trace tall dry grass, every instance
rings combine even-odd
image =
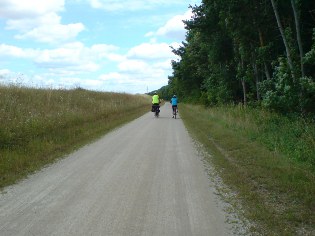
[[[39,89],[28,88],[17,86],[0,86],[0,188],[12,183],[33,171],[78,147],[100,136],[113,128],[139,116],[150,110],[150,98],[145,96],[125,94],[96,92],[81,89],[67,90]]]

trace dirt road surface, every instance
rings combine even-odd
[[[224,212],[220,208],[214,193],[209,186],[209,179],[206,173],[202,160],[198,155],[181,119],[172,119],[170,104],[161,107],[161,114],[159,118],[155,118],[152,113],[148,113],[140,118],[110,133],[94,143],[84,147],[58,162],[45,168],[21,182],[5,189],[0,195],[0,236],[37,235],[54,235],[58,236],[75,235],[98,235],[102,236],[113,235],[184,236],[210,236],[233,235],[225,221]]]

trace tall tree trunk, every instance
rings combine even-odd
[[[254,50],[252,51],[251,60],[252,67],[255,77],[256,93],[256,97],[257,101],[260,101],[259,84],[259,74],[256,61],[256,57],[254,51]]]
[[[270,80],[271,78],[268,68],[267,64],[265,63],[267,62],[264,62],[264,66],[265,74],[267,79]]]
[[[241,82],[243,90],[243,103],[245,107],[247,104],[247,93],[245,80],[244,75],[241,79]],[[241,66],[243,72],[244,70],[244,61],[242,57],[241,59]]]
[[[268,68],[267,63],[265,62],[265,58],[263,64],[264,64],[264,68],[265,74],[267,79],[270,80],[271,78]],[[260,29],[258,29],[259,33],[260,46],[263,47],[264,47],[264,42],[262,33]]]
[[[245,79],[241,79],[242,86],[243,90],[243,102],[244,106],[247,106],[247,99],[246,94],[247,90],[246,92],[246,86]]]
[[[305,73],[303,61],[304,54],[303,50],[301,37],[300,30],[300,26],[299,17],[298,13],[296,9],[296,5],[294,0],[291,0],[291,5],[293,10],[295,22],[297,38],[299,50],[300,55],[301,73],[302,77],[306,76],[305,75]]]
[[[279,29],[283,40],[283,42],[285,46],[287,57],[288,62],[291,72],[293,78],[295,81],[294,69],[292,60],[289,48],[288,43],[285,37],[284,31],[280,20],[279,13],[278,13],[276,5],[274,0],[271,0],[271,2],[274,12],[278,26]]]
[[[304,54],[303,50],[301,37],[300,32],[300,26],[299,17],[296,9],[296,5],[294,0],[291,0],[291,5],[293,10],[295,22],[297,38],[299,50],[300,56],[301,74],[303,78],[305,75],[305,73],[303,61]],[[303,92],[301,89],[299,92],[299,99],[300,109],[303,114],[304,110],[303,106],[301,106],[303,99]]]
[[[261,98],[259,90],[259,81],[260,83],[259,79],[259,75],[256,62],[254,62],[253,65],[254,72],[255,76],[256,92],[256,98],[258,102],[259,100],[260,102]]]

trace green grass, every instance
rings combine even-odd
[[[294,120],[264,111],[239,107],[224,107],[205,109],[200,106],[185,105],[181,104],[181,116],[190,132],[205,148],[210,154],[207,160],[213,164],[223,180],[240,201],[241,209],[241,214],[252,222],[250,232],[254,235],[314,235],[315,229],[315,175],[314,171],[315,147],[314,140],[315,128],[313,123],[302,120]]]
[[[26,88],[15,86],[0,86],[0,189],[15,182],[20,179],[78,148],[83,145],[88,143],[116,127],[136,118],[150,110],[150,98],[146,96],[112,93],[106,93],[89,91],[81,89],[68,90],[38,89]]]

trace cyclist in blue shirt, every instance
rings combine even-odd
[[[173,97],[172,97],[170,102],[172,105],[173,117],[174,119],[174,112],[178,113],[176,112],[178,112],[178,108],[177,103],[178,105],[178,100],[176,96],[177,95],[173,95]]]

